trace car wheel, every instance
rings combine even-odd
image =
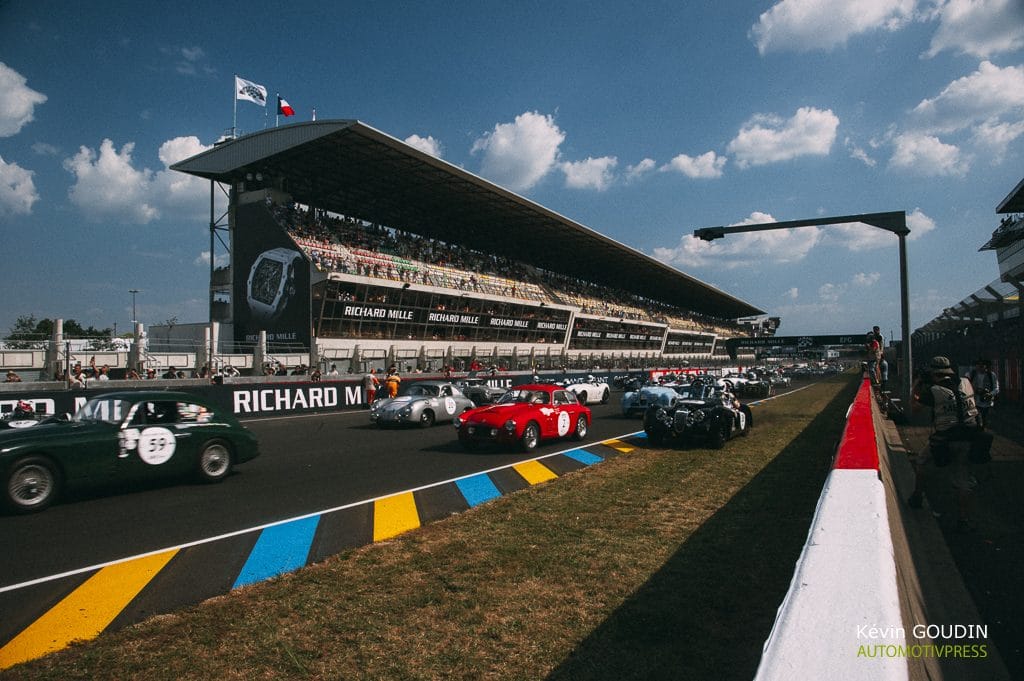
[[[605,389],[602,395],[601,403],[603,404],[607,404],[609,400],[610,394],[608,389]]]
[[[211,440],[203,445],[198,458],[198,474],[201,481],[206,482],[218,482],[224,479],[230,473],[233,463],[233,457],[228,444],[220,440]]]
[[[540,436],[539,426],[534,422],[529,422],[525,428],[520,441],[524,450],[531,451],[539,444]]]
[[[713,430],[710,436],[709,444],[712,449],[722,449],[728,439],[729,427],[726,423],[719,427]]]
[[[644,432],[646,432],[649,445],[656,447],[661,446],[664,441],[664,436],[661,432],[652,430],[648,430]]]
[[[587,391],[582,391],[577,395],[579,403],[584,405],[588,404]]]
[[[752,414],[749,408],[744,404],[741,409],[745,416],[745,423],[743,428],[740,433],[741,436],[748,436],[753,426]]]
[[[429,428],[433,426],[435,421],[434,413],[430,410],[424,410],[421,415],[419,421],[419,425],[423,428]]]
[[[5,504],[8,508],[17,513],[29,513],[43,510],[52,504],[59,492],[59,478],[56,467],[48,458],[40,456],[30,456],[17,461],[10,469],[6,482]]]
[[[577,417],[576,426],[572,435],[572,439],[577,441],[582,440],[585,438],[588,431],[588,427],[586,417],[582,414]]]

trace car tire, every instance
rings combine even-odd
[[[587,391],[581,391],[577,396],[579,403],[584,405],[588,404],[587,397]]]
[[[664,437],[663,433],[651,430],[646,431],[648,443],[650,446],[659,447],[663,444],[665,438]]]
[[[726,424],[722,424],[721,426],[713,430],[709,439],[709,446],[713,449],[722,449],[728,439],[728,430],[729,426]]]
[[[536,448],[540,440],[540,430],[537,424],[531,421],[531,422],[527,424],[520,440],[521,445],[524,450],[529,452]]]
[[[14,513],[23,514],[41,511],[50,506],[57,497],[60,490],[60,479],[56,465],[48,457],[35,455],[23,458],[17,461],[10,467],[6,480],[4,499],[5,506]]]
[[[233,455],[229,444],[222,440],[210,440],[204,444],[200,450],[197,463],[197,473],[200,481],[208,483],[220,482],[230,474],[233,464]]]
[[[745,437],[749,435],[753,425],[752,413],[749,407],[742,405],[741,410],[745,416],[745,424],[743,429],[741,430],[740,435]]]
[[[422,412],[418,424],[423,428],[429,428],[433,426],[435,422],[435,416],[432,410],[427,409]]]
[[[586,437],[588,430],[587,418],[582,414],[577,417],[576,425],[571,437],[574,440],[578,441],[582,440]]]
[[[607,404],[609,400],[610,394],[609,390],[605,389],[602,395],[601,404]]]

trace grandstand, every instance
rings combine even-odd
[[[762,310],[551,211],[355,120],[298,123],[228,140],[203,153],[171,166],[230,188],[227,228],[231,265],[211,272],[211,320],[222,323],[222,338],[233,339],[234,349],[263,341],[272,346],[314,348],[316,355],[355,371],[388,360],[429,370],[477,358],[512,367],[607,364],[619,358],[653,361],[706,361],[716,356],[716,339],[751,332],[752,326],[739,326],[737,318],[764,315]]]

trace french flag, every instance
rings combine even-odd
[[[277,98],[278,105],[277,110],[278,115],[282,115],[286,117],[295,115],[295,111],[288,103],[288,102],[279,96]]]

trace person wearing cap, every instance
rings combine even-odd
[[[980,416],[980,425],[983,430],[989,423],[989,413],[993,406],[995,398],[1000,392],[999,382],[995,373],[991,368],[991,362],[984,358],[979,358],[975,363],[974,367],[966,376],[973,386],[976,397],[976,402]]]
[[[967,378],[960,378],[947,357],[937,356],[932,358],[927,371],[915,383],[913,391],[914,399],[923,405],[931,407],[933,431],[925,448],[914,457],[915,489],[907,501],[912,508],[921,508],[923,501],[924,466],[930,462],[939,467],[948,466],[951,484],[957,494],[958,530],[971,530],[974,526],[971,516],[974,490],[978,482],[971,473],[969,454],[972,442],[979,430],[979,414],[976,406],[973,386]]]
[[[12,370],[7,370],[5,382],[10,383],[22,382],[22,380],[16,372]]]

